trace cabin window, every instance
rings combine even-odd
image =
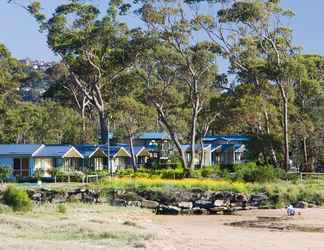
[[[24,158],[20,159],[21,158],[18,158],[14,159],[14,162],[13,175],[17,177],[19,176],[22,177],[28,177],[29,175],[29,160],[28,158]]]

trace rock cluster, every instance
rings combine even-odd
[[[94,191],[96,190],[86,189],[76,189],[73,191],[68,192],[55,190],[45,189],[28,189],[27,192],[30,199],[37,203],[48,203],[46,202],[55,203],[61,203],[74,201],[78,202],[91,203],[97,203],[101,202],[100,199],[100,192]]]
[[[249,204],[249,199],[243,194],[238,194],[231,192],[212,192],[196,189],[190,190],[172,189],[166,190],[148,189],[141,191],[113,190],[110,194],[111,199],[110,201],[112,205],[123,206],[137,206],[154,210],[156,214],[167,214],[171,215],[182,214],[216,214],[221,212],[224,214],[233,214],[236,210],[246,209]]]
[[[44,189],[31,189],[26,191],[30,198],[37,203],[44,203],[48,202],[55,203],[73,202],[96,203],[107,202],[114,206],[130,206],[146,208],[152,210],[157,214],[167,214],[171,215],[182,214],[232,214],[237,210],[257,208],[267,208],[271,207],[271,201],[267,195],[263,193],[253,194],[249,197],[243,194],[225,191],[219,192],[214,192],[197,189],[186,190],[182,189],[152,189],[138,190],[116,189],[110,189],[104,196],[108,198],[104,200],[101,196],[102,192],[90,189],[76,189],[72,191],[64,191]],[[313,205],[304,201],[300,201],[293,205],[297,208],[303,208],[312,207]]]

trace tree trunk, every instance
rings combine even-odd
[[[199,166],[202,167],[203,167],[204,157],[204,149],[203,138],[204,136],[202,135],[200,139],[200,144],[201,152],[199,162]]]
[[[176,133],[171,132],[170,134],[171,138],[175,144],[176,147],[180,156],[181,163],[184,169],[188,169],[188,162],[186,157],[186,153],[182,148],[180,142]]]
[[[197,108],[195,107],[194,106],[193,111],[191,125],[191,153],[190,168],[193,169],[194,169],[195,165],[196,146],[195,143],[196,138],[197,122]]]
[[[273,147],[272,140],[270,143],[270,151],[272,164],[276,167],[278,166],[278,162],[277,160],[276,153]],[[267,135],[270,136],[270,126],[269,122],[270,124],[268,113],[267,111],[264,111],[265,119],[265,124]]]
[[[303,142],[302,140],[303,145],[303,149],[304,163],[304,169],[307,171],[311,171],[311,166],[310,168],[308,159],[307,146],[307,141],[306,137],[303,137]]]
[[[98,112],[99,116],[100,128],[101,144],[106,144],[108,140],[108,130],[107,117],[104,111],[99,110]]]
[[[129,139],[128,137],[129,141],[131,154],[132,164],[133,170],[135,171],[137,170],[137,166],[136,157],[134,151],[133,140],[133,136],[129,134]]]
[[[158,103],[153,102],[154,105],[159,115],[159,117],[163,125],[166,127],[171,138],[171,139],[176,147],[177,150],[179,154],[181,163],[184,169],[188,169],[188,164],[186,156],[186,152],[182,149],[181,144],[180,142],[177,134],[172,127],[168,122],[163,111],[161,107]]]
[[[288,123],[288,93],[286,92],[282,83],[278,83],[280,90],[283,103],[283,126],[284,144],[284,168],[287,172],[289,169],[289,142]]]
[[[82,132],[85,133],[86,129],[86,121],[85,117],[86,105],[84,101],[85,100],[83,100],[81,112],[82,124]]]
[[[288,125],[288,97],[284,98],[284,105],[283,109],[284,117],[284,131],[283,129],[284,135],[284,167],[287,172],[289,169],[289,142]]]

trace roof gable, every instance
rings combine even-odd
[[[69,158],[83,158],[83,157],[77,149],[70,145],[46,145],[33,155],[33,157],[50,157]]]

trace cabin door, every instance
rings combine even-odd
[[[24,177],[28,177],[29,175],[29,159],[27,158],[23,158],[22,161],[22,167],[21,172],[22,170],[22,176]]]
[[[21,170],[20,159],[14,159],[13,175],[16,176],[16,177],[21,175]]]

